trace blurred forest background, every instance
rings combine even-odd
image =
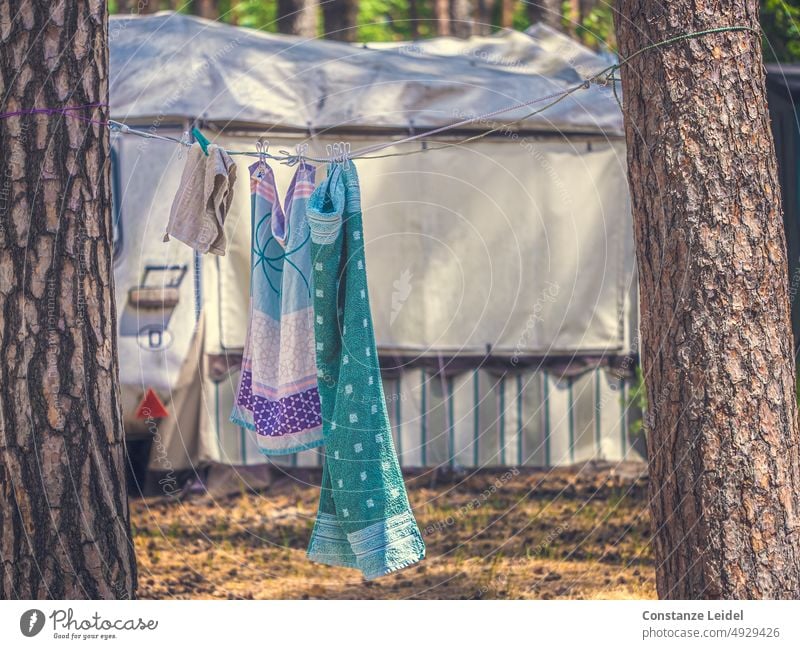
[[[613,24],[614,0],[151,0],[109,0],[111,13],[149,13],[169,9],[257,29],[309,37],[321,37],[345,41],[401,41],[438,36],[468,37],[472,35],[487,35],[504,28],[523,30],[535,22],[542,22],[571,35],[593,49],[616,50]],[[763,0],[761,4],[761,21],[765,36],[764,54],[768,61],[792,62],[800,60],[800,0]]]

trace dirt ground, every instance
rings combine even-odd
[[[146,599],[402,599],[610,599],[655,597],[653,560],[647,542],[646,481],[639,466],[605,468],[588,465],[577,469],[542,471],[490,470],[460,474],[433,472],[407,477],[409,495],[427,546],[427,558],[420,564],[369,583],[355,570],[323,566],[306,560],[305,551],[314,520],[318,495],[319,472],[294,470],[260,493],[246,492],[220,499],[201,494],[179,500],[141,499],[132,502],[132,520],[139,567],[139,597]]]

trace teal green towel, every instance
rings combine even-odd
[[[425,546],[411,510],[393,443],[386,407],[369,306],[358,176],[354,163],[330,165],[327,179],[316,188],[310,200],[307,214],[311,231],[314,292],[316,353],[325,445],[325,457],[318,515],[308,549],[308,558],[326,564],[359,568],[366,579],[372,579],[415,563],[425,557]]]

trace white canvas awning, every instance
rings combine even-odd
[[[112,118],[160,124],[172,118],[197,118],[226,125],[254,125],[302,131],[391,129],[403,131],[436,127],[562,91],[609,64],[603,58],[543,26],[529,35],[514,32],[470,40],[444,39],[388,46],[380,44],[353,45],[317,39],[311,40],[240,28],[181,14],[166,12],[148,16],[112,16],[110,25],[111,79],[110,91]],[[522,130],[620,135],[622,128],[621,114],[608,88],[593,86],[518,124]],[[503,114],[501,120],[517,120],[547,102]],[[486,129],[479,122],[473,128]]]

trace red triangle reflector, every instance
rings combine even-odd
[[[169,416],[167,409],[152,388],[148,388],[147,392],[137,408],[135,415],[137,419],[151,419],[164,418]]]

